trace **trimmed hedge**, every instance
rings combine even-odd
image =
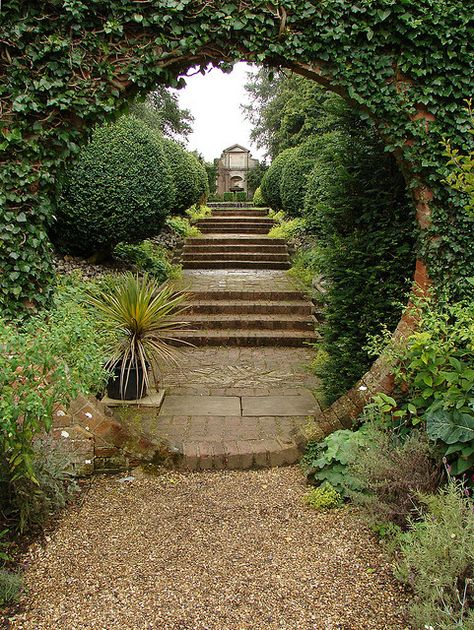
[[[165,155],[168,162],[173,181],[174,191],[175,196],[172,208],[172,214],[184,214],[185,210],[190,207],[199,200],[201,193],[201,187],[198,186],[198,170],[196,158],[175,141],[163,137],[162,142]]]
[[[280,191],[280,186],[283,170],[287,162],[295,152],[297,148],[288,148],[279,154],[272,163],[262,179],[261,186],[261,191],[266,204],[276,211],[282,209],[282,203]]]
[[[99,253],[107,256],[118,242],[137,242],[158,234],[174,203],[174,186],[162,143],[156,135],[151,133],[146,124],[132,116],[124,116],[115,123],[96,128],[92,135],[91,142],[82,149],[73,163],[65,171],[58,185],[56,219],[50,233],[60,251],[85,256]]]
[[[196,192],[196,198],[193,203],[205,204],[209,195],[209,184],[207,172],[204,164],[193,155],[191,153],[190,156],[193,160],[193,169],[195,182]]]
[[[296,148],[286,159],[281,173],[280,192],[281,204],[286,213],[292,216],[302,215],[303,211],[308,181],[308,177],[314,166],[318,155],[324,144],[323,136],[316,136]]]
[[[309,177],[307,195],[305,201],[305,215],[310,231],[318,237],[318,268],[327,281],[327,287],[323,347],[328,356],[321,371],[327,401],[331,402],[353,385],[368,368],[372,361],[365,348],[368,336],[380,333],[384,327],[394,328],[401,314],[401,302],[410,288],[415,259],[414,248],[415,244],[411,203],[404,180],[392,156],[386,153],[374,129],[367,126],[364,130],[355,128],[350,136],[337,131],[323,135],[324,146]]]

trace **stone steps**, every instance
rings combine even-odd
[[[268,211],[264,210],[252,209],[218,209],[212,211],[212,217],[263,217],[268,218]]]
[[[239,253],[260,254],[264,253],[281,254],[287,254],[289,249],[284,245],[260,244],[223,244],[219,242],[215,243],[207,243],[205,244],[200,244],[196,245],[192,244],[185,244],[182,250],[183,254],[187,254],[194,253],[198,254],[215,253]]]
[[[317,341],[317,337],[315,333],[300,331],[280,331],[254,329],[222,330],[208,330],[190,331],[184,331],[175,336],[177,340],[168,342],[172,345],[182,346],[181,340],[192,344],[196,346],[277,346],[300,347]]]
[[[268,234],[269,230],[269,226],[249,226],[245,227],[237,226],[216,227],[208,226],[198,226],[201,232],[205,234],[207,233],[220,234]]]
[[[188,261],[228,261],[267,262],[289,262],[290,258],[287,252],[278,253],[270,252],[250,252],[244,251],[232,252],[226,252],[209,250],[205,252],[190,252],[186,249],[183,249],[181,260],[185,263]]]
[[[229,291],[216,289],[212,291],[191,292],[188,299],[189,309],[182,318],[190,327],[179,333],[178,338],[196,345],[263,346],[301,346],[316,341],[315,324],[311,305],[299,291],[272,291],[270,285],[258,291],[247,290]],[[233,209],[231,217],[224,215],[229,210],[218,210],[219,215],[199,221],[197,225],[203,232],[214,231],[213,236],[187,239],[180,258],[185,269],[227,269],[284,270],[290,267],[290,259],[286,242],[282,239],[272,239],[246,236],[249,231],[262,230],[267,232],[273,223],[272,219],[264,218],[265,212],[261,210],[257,218],[248,218],[254,210],[241,211]],[[220,231],[227,233],[234,231],[239,237],[215,235]]]
[[[201,237],[193,237],[186,239],[185,247],[188,246],[227,246],[236,245],[244,247],[247,246],[286,246],[286,241],[283,239],[270,239],[267,237],[256,237],[244,235],[240,237],[220,235],[218,236],[209,236],[205,238]]]
[[[249,224],[273,225],[274,221],[268,217],[253,215],[242,216],[235,214],[237,215],[217,217],[212,216],[201,219],[195,223],[199,226],[204,225],[245,225]]]
[[[284,270],[289,269],[291,263],[283,261],[277,261],[259,260],[255,261],[247,260],[239,260],[235,258],[229,260],[218,259],[209,261],[191,260],[185,260],[182,267],[189,269],[257,269],[280,270]]]
[[[304,300],[284,302],[272,302],[268,300],[242,301],[235,300],[233,301],[213,300],[191,301],[185,314],[213,314],[232,315],[263,314],[270,315],[274,314],[295,315],[304,315],[311,316],[312,312],[312,308],[309,302]]]
[[[242,290],[203,291],[196,291],[194,290],[188,293],[190,303],[207,300],[218,301],[230,301],[239,300],[252,303],[256,301],[283,301],[287,302],[304,300],[303,294],[299,291],[295,290],[280,291]]]
[[[189,331],[198,332],[203,329],[210,330],[223,330],[227,331],[238,330],[256,330],[293,331],[298,330],[314,332],[314,322],[310,316],[301,315],[275,314],[261,313],[229,314],[217,313],[213,314],[203,313],[188,313],[180,316],[180,320],[190,325]]]

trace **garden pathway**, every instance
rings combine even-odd
[[[316,342],[315,325],[311,304],[288,276],[289,256],[285,241],[270,239],[267,234],[273,222],[267,216],[267,210],[249,209],[218,210],[197,224],[204,233],[202,237],[187,239],[181,255],[185,273],[176,286],[188,293],[189,309],[184,317],[190,327],[178,336],[196,347],[180,346],[180,366],[169,366],[162,370],[159,386],[167,391],[161,408],[127,409],[119,412],[121,421],[133,431],[140,425],[142,435],[156,443],[163,442],[175,456],[173,462],[186,470],[250,468],[254,466],[273,466],[293,463],[298,460],[305,439],[304,432],[308,419],[320,410],[313,393],[319,383],[306,367],[314,354],[307,344]]]
[[[80,502],[66,512],[46,539],[30,548],[25,577],[26,588],[21,611],[11,622],[14,630],[329,630],[400,630],[409,628],[403,621],[407,598],[392,577],[388,557],[351,507],[322,514],[304,506],[302,496],[305,491],[304,478],[296,467],[249,471],[229,471],[194,473],[169,472],[152,476],[135,469],[129,482],[119,478],[94,478]]]

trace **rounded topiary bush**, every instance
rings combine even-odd
[[[296,148],[286,159],[281,172],[280,187],[280,195],[282,207],[289,215],[295,216],[303,213],[305,198],[308,182],[308,177],[314,167],[318,155],[323,145],[323,140],[324,136],[316,136]]]
[[[64,172],[58,186],[56,219],[52,228],[52,237],[60,251],[86,256],[98,253],[107,256],[118,242],[137,242],[159,233],[174,201],[174,188],[169,166],[160,139],[150,131],[147,125],[132,116],[123,116],[116,123],[99,127],[93,132],[91,142],[83,148],[75,160]]]
[[[277,210],[282,209],[282,203],[280,193],[280,186],[283,169],[287,161],[296,149],[294,148],[290,148],[283,151],[276,157],[263,177],[261,185],[261,190],[264,200],[272,209]]]

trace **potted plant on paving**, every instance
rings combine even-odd
[[[106,366],[112,373],[107,388],[108,397],[117,399],[132,400],[144,397],[149,389],[149,367],[154,371],[154,360],[176,361],[176,349],[171,346],[170,342],[182,342],[174,337],[186,324],[175,320],[186,308],[182,306],[187,294],[173,291],[168,285],[160,289],[159,285],[146,274],[142,276],[128,272],[116,278],[111,286],[94,294],[89,294],[88,303],[94,307],[98,323],[106,336],[106,349],[109,356]]]

